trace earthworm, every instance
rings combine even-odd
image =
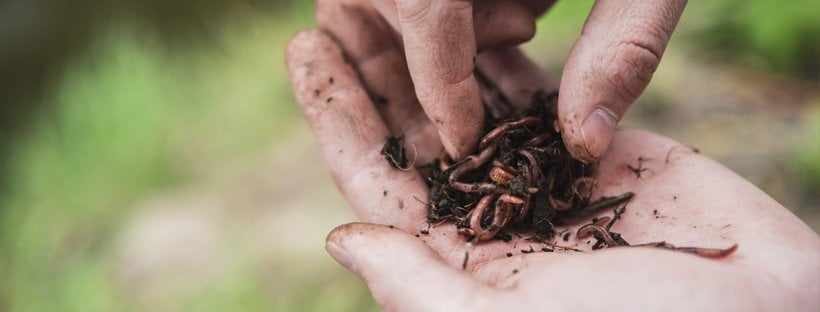
[[[499,161],[494,161],[494,167],[492,167],[489,173],[490,179],[499,184],[503,185],[507,184],[517,176],[517,172],[513,169],[503,164]]]
[[[595,237],[601,239],[608,247],[612,247],[623,246],[616,242],[608,231],[602,227],[594,223],[590,223],[581,227],[577,233],[578,237],[588,237],[591,233],[597,234]]]
[[[527,194],[527,196],[521,208],[516,216],[513,220],[515,221],[513,222],[519,222],[523,220],[526,216],[529,210],[532,198],[532,194]]]
[[[536,136],[527,141],[524,145],[526,147],[533,147],[541,145],[544,142],[551,137],[552,137],[552,134],[548,133],[543,133],[541,134]]]
[[[500,194],[505,192],[504,188],[492,183],[466,183],[458,181],[459,177],[464,174],[479,167],[491,159],[495,152],[495,147],[494,145],[482,150],[481,154],[468,156],[464,162],[460,164],[454,169],[449,178],[449,182],[452,187],[460,191],[468,193],[472,192],[487,193],[493,193]]]
[[[571,202],[569,202],[557,199],[552,195],[552,191],[554,183],[554,178],[550,179],[549,188],[547,193],[548,195],[548,199],[552,208],[557,211],[564,211],[571,210],[572,206]]]
[[[470,219],[470,227],[473,232],[480,233],[477,239],[481,241],[493,238],[510,220],[512,213],[512,204],[523,204],[525,201],[520,198],[507,194],[500,195],[495,202],[495,209],[492,222],[486,230],[481,227],[481,220],[488,206],[497,195],[493,194],[488,194],[481,199],[475,210],[477,213],[473,214]],[[478,206],[482,206],[480,211]]]
[[[518,149],[517,153],[525,157],[529,162],[531,167],[532,173],[532,180],[528,182],[532,184],[540,179],[540,175],[541,171],[537,160],[533,154],[529,151],[525,149]]]
[[[537,124],[541,121],[540,118],[529,116],[513,121],[505,122],[501,124],[486,134],[481,140],[479,144],[479,149],[483,149],[486,147],[509,130]]]
[[[571,209],[572,208],[572,204],[566,201],[555,199],[552,194],[548,194],[548,198],[553,209],[557,211],[566,211]]]
[[[664,241],[661,242],[650,243],[638,245],[634,245],[634,247],[648,246],[676,251],[693,254],[701,257],[710,258],[716,259],[723,258],[731,254],[738,249],[737,243],[725,249],[704,248],[692,247],[677,247]]]
[[[487,209],[499,196],[498,194],[487,194],[481,198],[475,208],[471,211],[471,215],[469,217],[469,226],[473,233],[482,233],[481,221]]]
[[[584,176],[586,177],[581,177],[575,180],[572,186],[573,193],[582,198],[588,198],[591,194],[592,189],[594,185],[594,181],[592,177],[588,177]],[[582,190],[581,185],[587,185],[587,187]]]
[[[576,237],[581,238],[586,238],[590,236],[594,231],[590,228],[582,227],[576,232]],[[611,219],[610,217],[603,217],[599,218],[590,224],[595,225],[596,225],[600,227],[603,227],[607,225]]]

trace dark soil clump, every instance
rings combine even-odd
[[[593,178],[596,165],[583,163],[573,158],[566,149],[556,122],[556,94],[547,95],[539,94],[534,98],[532,107],[509,118],[501,119],[488,118],[485,128],[486,134],[480,142],[479,153],[454,163],[445,157],[435,160],[432,166],[432,172],[427,181],[430,188],[430,209],[427,222],[434,224],[446,221],[454,221],[461,234],[481,240],[494,239],[509,240],[509,235],[504,232],[509,227],[533,232],[537,238],[544,240],[551,238],[555,233],[554,226],[567,219],[577,217],[622,203],[632,196],[620,196],[614,201],[610,197],[607,205],[601,205],[601,200],[591,204],[590,195],[595,182]]]
[[[409,161],[406,156],[406,151],[404,147],[404,136],[400,136],[396,137],[389,136],[385,138],[385,143],[380,153],[381,153],[392,167],[399,169],[406,170],[408,166]]]
[[[590,201],[597,164],[587,164],[573,158],[564,145],[556,119],[556,94],[537,93],[530,108],[509,117],[498,117],[496,113],[505,110],[488,107],[487,112],[496,112],[487,117],[484,136],[479,142],[478,153],[454,162],[444,154],[429,165],[430,173],[426,180],[429,188],[428,226],[453,221],[459,231],[468,241],[463,267],[467,265],[470,246],[477,241],[496,240],[510,241],[519,232],[534,234],[529,240],[550,244],[553,248],[542,248],[542,252],[551,252],[558,248],[564,250],[581,251],[574,248],[555,245],[554,239],[570,240],[571,232],[556,233],[555,226],[567,224],[569,220],[584,217],[605,209],[613,209],[613,217],[592,218],[592,223],[580,227],[575,235],[581,240],[591,236],[596,240],[591,249],[629,246],[638,247],[645,246],[685,252],[708,258],[720,258],[728,256],[737,249],[737,244],[725,249],[714,249],[691,247],[679,247],[663,242],[631,245],[618,233],[609,231],[613,224],[623,216],[625,204],[635,195],[631,192]],[[403,137],[387,137],[381,153],[393,167],[406,171],[411,166],[405,154]],[[636,168],[631,168],[639,180],[644,169],[641,164]],[[531,247],[521,253],[537,252]],[[421,234],[429,234],[426,229]]]

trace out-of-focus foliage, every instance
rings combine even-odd
[[[812,79],[816,81],[820,80],[820,4],[815,0],[775,1],[753,1],[731,0],[729,1],[706,1],[702,3],[690,3],[690,10],[685,14],[697,14],[700,18],[691,20],[694,25],[686,25],[697,29],[687,39],[691,42],[693,51],[715,60],[735,62],[743,65],[756,67],[765,70]]]
[[[195,223],[200,234],[212,234],[204,238],[205,248],[196,248],[197,237],[177,238],[187,232],[163,234],[163,226],[140,226],[152,198],[196,186],[202,180],[225,171],[249,170],[243,163],[253,163],[260,153],[285,140],[299,119],[283,64],[285,43],[298,30],[312,26],[311,3],[278,3],[273,8],[258,9],[241,3],[179,16],[169,11],[160,19],[137,12],[111,9],[111,16],[101,17],[112,5],[88,2],[89,8],[64,6],[62,2],[16,3],[18,7],[39,7],[44,15],[30,14],[17,31],[33,31],[39,18],[48,19],[51,9],[70,7],[91,19],[75,29],[58,29],[78,24],[57,25],[42,34],[43,41],[84,32],[87,39],[56,45],[24,37],[35,45],[0,45],[4,58],[3,79],[25,81],[3,88],[3,99],[15,94],[15,102],[2,102],[2,119],[25,120],[13,126],[3,125],[3,162],[4,169],[0,178],[0,311],[122,311],[123,310],[192,311],[328,310],[365,311],[373,308],[366,289],[323,254],[321,240],[309,240],[311,254],[283,254],[262,259],[242,231],[235,231],[227,220],[227,229],[209,229]],[[164,247],[148,248],[131,243],[158,234],[157,242],[172,241]],[[212,214],[205,205],[173,204],[168,209],[188,208],[204,215]],[[183,228],[198,215],[176,217],[169,228]],[[214,249],[209,241],[223,240],[224,249]],[[14,36],[1,38],[4,42],[20,43]],[[174,257],[187,261],[174,268]],[[39,20],[46,29],[53,21]],[[153,272],[167,265],[168,271]],[[207,265],[196,264],[208,257]]]
[[[812,203],[816,205],[820,204],[817,192],[820,188],[820,103],[817,103],[812,114],[808,116],[806,126],[804,139],[795,148],[795,159],[793,169],[796,173],[805,183],[803,187],[805,197],[812,199]]]

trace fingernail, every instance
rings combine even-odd
[[[334,242],[328,242],[326,245],[326,249],[331,256],[338,262],[343,266],[352,272],[357,273],[358,268],[349,253],[336,243]]]
[[[617,119],[612,111],[604,107],[597,107],[588,115],[584,122],[581,130],[581,134],[588,154],[595,158],[599,158],[606,150],[613,136],[615,128],[617,123]]]

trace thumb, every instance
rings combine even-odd
[[[602,0],[595,2],[580,37],[575,44],[567,60],[561,82],[558,103],[558,112],[563,138],[567,148],[574,157],[585,162],[593,162],[602,156],[607,149],[617,124],[627,109],[646,87],[658,65],[661,57],[686,3],[686,0]]]
[[[492,297],[497,295],[496,291],[472,278],[462,271],[447,265],[440,256],[419,239],[401,231],[385,226],[362,223],[350,223],[338,227],[329,234],[326,241],[326,249],[336,261],[363,278],[374,298],[383,309],[390,311],[442,311],[456,309],[469,311],[474,308],[486,308]]]

